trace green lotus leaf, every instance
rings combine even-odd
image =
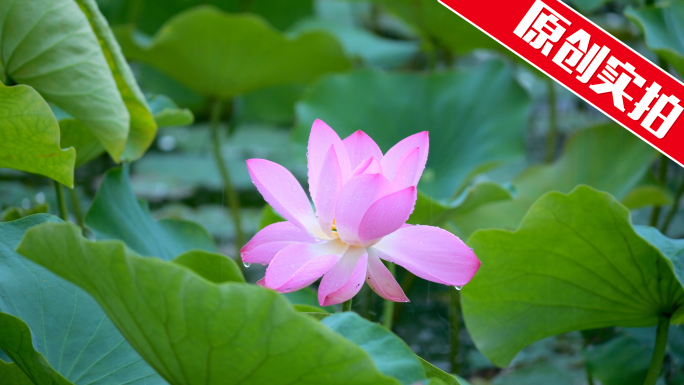
[[[6,87],[0,83],[0,139],[0,168],[5,167],[44,175],[70,187],[73,185],[76,153],[73,147],[63,150],[60,146],[60,128],[56,119],[48,105],[35,90],[28,86],[22,86]]]
[[[206,96],[222,99],[229,99],[237,95],[256,90],[264,87],[296,83],[308,83],[324,73],[342,71],[350,66],[339,43],[330,34],[319,32],[305,33],[294,39],[290,39],[273,29],[262,19],[254,15],[242,15],[228,14],[209,6],[202,6],[185,11],[170,19],[148,43],[141,45],[139,41],[133,41],[130,33],[120,36],[125,53],[129,59],[150,65],[162,71],[192,90]]]
[[[91,241],[82,237],[79,228],[70,224],[47,224],[30,229],[17,249],[21,254],[88,291],[102,307],[125,337],[157,372],[171,384],[301,384],[398,385],[398,381],[380,373],[368,355],[360,348],[308,316],[296,312],[281,294],[257,286],[231,282],[215,284],[174,263],[155,258],[145,258],[134,255],[121,241]]]
[[[477,347],[496,365],[507,366],[520,349],[543,338],[572,331],[613,326],[632,327],[655,326],[661,317],[670,317],[674,324],[684,321],[684,290],[673,271],[672,263],[663,252],[640,236],[631,225],[629,211],[609,194],[597,191],[587,186],[579,186],[567,195],[557,192],[547,193],[531,207],[516,232],[501,230],[481,230],[472,235],[468,242],[483,264],[471,283],[462,290],[462,301],[465,323]]]

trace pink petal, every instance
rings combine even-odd
[[[362,161],[354,170],[351,175],[351,177],[364,174],[373,174],[382,173],[381,163],[378,159],[374,157],[370,157]]]
[[[417,190],[415,186],[411,186],[404,189],[384,196],[373,203],[363,216],[359,226],[358,235],[360,241],[364,244],[374,241],[398,230],[408,219],[414,208],[417,198]]]
[[[276,163],[262,159],[250,159],[246,162],[251,179],[265,200],[281,215],[291,223],[319,238],[326,238],[325,234],[321,231],[310,203],[303,189],[296,179],[288,170]]]
[[[410,302],[408,298],[405,295],[401,287],[384,264],[378,257],[372,248],[368,248],[368,258],[367,281],[372,290],[373,290],[380,296],[385,299],[396,302]]]
[[[343,242],[354,245],[359,244],[358,233],[359,225],[364,215],[368,209],[389,186],[387,179],[381,174],[364,174],[353,177],[343,186],[338,198],[335,213],[335,218],[338,235]]]
[[[269,225],[258,232],[240,251],[240,255],[243,262],[252,263],[269,264],[275,255],[281,250],[287,246],[297,243],[315,243],[316,239],[303,230],[289,222],[284,221]]]
[[[340,260],[324,275],[318,290],[318,298],[320,306],[328,306],[344,302],[356,295],[362,287],[366,276],[367,260],[367,256],[366,249],[362,247],[350,247]]]
[[[398,191],[407,187],[417,185],[421,175],[417,173],[420,160],[420,149],[416,147],[412,150],[408,151],[403,155],[398,167],[392,180],[391,183],[390,191]]]
[[[405,138],[394,146],[386,153],[381,162],[384,175],[385,175],[389,181],[393,179],[398,168],[406,153],[417,147],[419,148],[419,160],[416,173],[418,180],[424,169],[428,157],[429,139],[428,132],[424,131]]]
[[[365,133],[359,130],[344,139],[343,142],[347,150],[351,167],[352,170],[356,168],[361,162],[368,158],[373,157],[377,159],[382,159],[382,152],[376,143]]]
[[[300,243],[288,246],[281,250],[273,259],[266,271],[263,286],[284,293],[298,290],[310,285],[336,264],[348,247],[348,246],[336,240],[316,244]]]
[[[317,119],[313,124],[309,139],[307,152],[308,162],[308,176],[309,190],[312,197],[317,196],[317,189],[320,184],[318,179],[322,176],[323,164],[330,146],[334,146],[338,160],[342,176],[344,182],[349,179],[351,172],[351,168],[346,148],[337,134],[337,133],[321,120]]]
[[[319,224],[321,228],[328,236],[332,237],[332,225],[335,218],[335,208],[338,196],[343,184],[342,176],[334,145],[331,145],[323,162],[322,172],[318,180],[319,185],[315,188],[316,193],[313,197]]]
[[[480,262],[472,250],[457,237],[445,230],[436,227],[416,225],[402,228],[383,238],[372,248],[378,252],[379,257],[402,266],[417,276],[427,280],[448,285],[459,286],[467,284],[472,278],[479,268]]]

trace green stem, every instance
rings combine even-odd
[[[589,370],[587,370],[587,379],[588,385],[594,385],[595,383],[593,377],[593,376]]]
[[[365,294],[365,300],[363,308],[363,317],[369,321],[373,321],[373,317],[372,317],[371,313],[373,306],[373,290],[367,285],[364,286]]]
[[[220,172],[225,191],[227,192],[230,211],[234,223],[236,236],[236,249],[239,250],[244,244],[244,235],[241,224],[240,207],[239,197],[231,181],[229,171],[223,158],[221,152],[220,132],[219,132],[222,110],[222,101],[217,99],[212,102],[211,108],[210,121],[212,136],[212,148],[215,161]]]
[[[382,323],[388,330],[392,330],[393,323],[394,319],[394,312],[395,302],[387,300],[384,300],[383,305],[383,319]],[[388,269],[394,277],[396,273],[396,264],[389,262],[387,264]]]
[[[669,317],[661,317],[657,327],[655,347],[651,362],[644,385],[654,385],[659,377],[662,365],[664,359],[668,333],[669,329],[670,319]]]
[[[660,160],[657,178],[657,182],[665,185],[666,181],[667,172],[667,168],[669,160],[665,155],[661,155]],[[661,210],[661,206],[655,206],[652,211],[649,223],[650,226],[655,227],[657,226]]]
[[[668,213],[665,220],[662,225],[661,229],[661,233],[666,234],[668,229],[671,222],[674,218],[679,209],[680,201],[684,192],[684,175],[675,193],[674,198],[673,204]]]
[[[82,212],[82,210],[78,196],[76,192],[75,188],[69,190],[70,198],[72,206],[73,213],[76,219],[78,225],[81,229],[85,229],[84,218]]]
[[[354,298],[350,298],[350,299],[344,302],[342,307],[342,311],[345,312],[351,311],[352,309],[352,299]]]
[[[551,163],[555,156],[558,131],[557,122],[557,108],[556,93],[554,81],[550,77],[547,80],[548,97],[549,111],[549,121],[547,139],[545,162]]]
[[[63,189],[61,184],[57,182],[54,182],[56,197],[58,205],[59,213],[60,218],[64,221],[68,221],[68,211]]]
[[[450,346],[449,359],[451,366],[451,373],[458,373],[459,371],[458,354],[460,342],[459,337],[461,325],[460,324],[460,292],[454,287],[449,287],[450,306],[449,307],[450,333]]]

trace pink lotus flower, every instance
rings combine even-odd
[[[257,284],[284,293],[299,290],[322,278],[318,292],[319,304],[323,306],[341,303],[353,297],[366,281],[377,294],[388,300],[402,302],[409,301],[381,259],[396,263],[421,278],[446,285],[461,286],[470,281],[480,266],[480,262],[470,248],[456,236],[440,228],[406,224],[417,199],[417,185],[425,166],[428,153],[428,132],[422,132],[404,139],[383,155],[376,143],[364,132],[358,131],[343,140],[320,119],[313,123],[308,145],[308,177],[310,194],[317,209],[315,213],[304,191],[293,175],[282,166],[264,159],[249,159],[247,165],[252,181],[268,203],[287,220],[263,228],[240,252],[243,262],[268,264],[265,277]]]

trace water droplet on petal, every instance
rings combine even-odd
[[[463,286],[454,286],[455,289],[460,291],[461,290]]]
[[[246,262],[243,262],[243,264],[245,268],[249,268],[251,264]]]

